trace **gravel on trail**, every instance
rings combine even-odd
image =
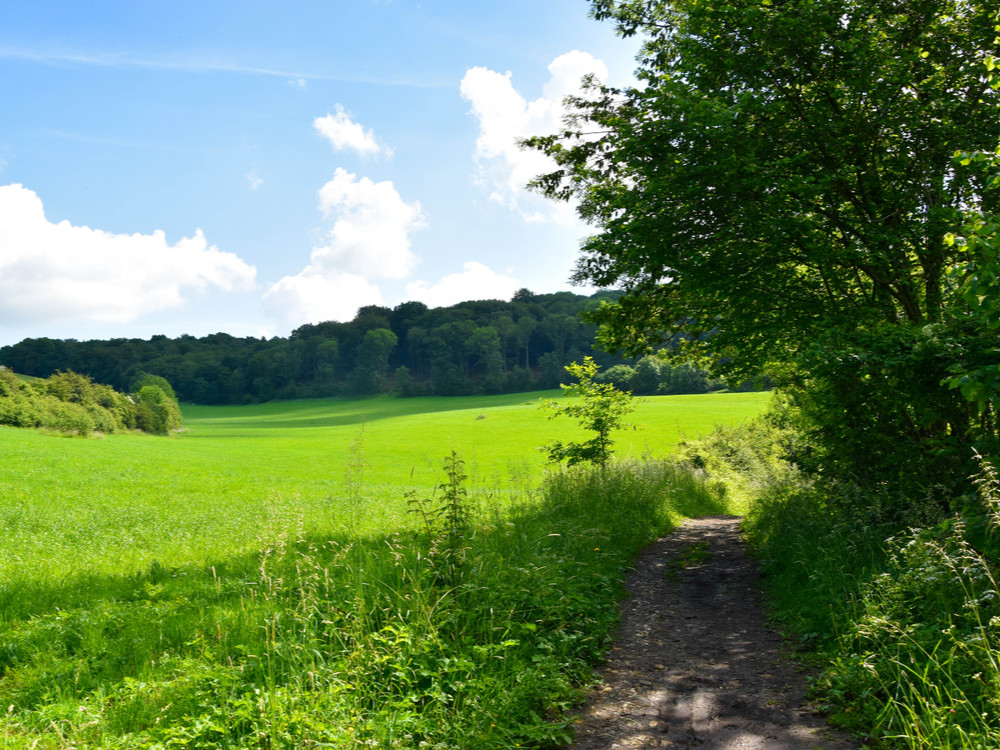
[[[574,750],[631,750],[655,748],[714,750],[845,750],[862,746],[827,725],[823,716],[810,708],[806,700],[806,674],[783,646],[780,634],[767,626],[756,565],[747,553],[736,516],[717,516],[692,519],[642,552],[627,581],[618,634],[599,674],[601,682],[583,708],[575,729]]]

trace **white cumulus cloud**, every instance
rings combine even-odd
[[[271,287],[262,298],[265,312],[288,328],[293,328],[306,323],[315,323],[332,320],[341,321],[351,320],[361,306],[383,304],[379,288],[356,274],[332,272],[324,275],[310,268],[295,276],[286,276]]]
[[[391,151],[380,144],[376,138],[373,130],[364,128],[361,124],[354,121],[341,105],[336,104],[336,114],[315,118],[313,124],[317,131],[331,143],[336,150],[352,150],[364,156],[371,155],[376,155],[383,152],[391,156]]]
[[[327,235],[327,245],[313,249],[311,262],[319,271],[345,271],[361,275],[385,278],[405,278],[419,260],[411,250],[410,233],[426,226],[419,202],[406,203],[390,181],[375,182],[366,177],[360,178],[338,167],[333,178],[318,191],[320,208],[326,217],[335,217],[334,225]]]
[[[475,150],[479,182],[491,190],[490,199],[517,211],[528,221],[541,221],[552,219],[570,222],[573,213],[566,206],[549,202],[525,191],[525,185],[535,177],[553,169],[554,165],[543,153],[519,149],[518,140],[531,136],[555,133],[561,126],[565,110],[563,102],[566,96],[579,93],[583,77],[592,73],[599,82],[607,79],[607,67],[602,61],[585,52],[573,51],[556,58],[548,67],[550,79],[543,87],[543,96],[530,102],[514,88],[510,72],[502,74],[483,67],[469,69],[461,82],[460,93],[471,105],[472,114],[478,119],[480,131]]]
[[[437,283],[429,284],[423,280],[406,285],[409,298],[421,301],[431,307],[445,307],[469,300],[496,299],[509,299],[522,286],[516,279],[496,272],[478,262],[472,261],[463,264],[463,271],[444,276]]]
[[[319,190],[319,206],[325,217],[334,220],[321,245],[313,248],[309,265],[296,275],[284,277],[271,287],[264,297],[264,309],[271,316],[292,327],[308,322],[352,319],[359,306],[381,304],[381,292],[371,279],[401,279],[409,276],[419,260],[411,248],[411,233],[426,226],[420,203],[404,201],[391,181],[375,182],[338,168],[333,178]]]
[[[160,229],[148,234],[115,234],[85,226],[75,226],[66,221],[53,224],[45,216],[42,200],[32,191],[19,184],[0,186],[0,322],[46,322],[75,318],[126,323],[148,313],[181,305],[186,290],[203,290],[212,287],[227,291],[252,289],[257,270],[235,255],[209,245],[201,230],[170,245]]]

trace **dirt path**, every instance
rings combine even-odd
[[[712,750],[844,750],[860,746],[828,729],[823,718],[804,706],[805,678],[783,651],[780,636],[765,626],[758,590],[758,575],[739,534],[739,518],[718,516],[691,520],[667,537],[654,542],[640,557],[627,583],[629,596],[623,604],[621,628],[602,673],[603,681],[585,707],[576,729],[575,750],[662,748]]]

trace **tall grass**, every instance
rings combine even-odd
[[[1000,481],[989,463],[984,463],[977,498],[955,498],[952,506],[962,511],[942,520],[940,496],[899,498],[889,485],[862,487],[848,483],[819,482],[798,472],[786,458],[795,452],[797,436],[778,426],[783,420],[775,416],[741,428],[727,428],[684,449],[688,459],[706,468],[711,482],[723,485],[731,502],[750,504],[744,528],[761,564],[774,615],[789,637],[823,670],[815,685],[815,696],[825,704],[833,720],[881,747],[983,749],[1000,747],[1000,591],[995,570],[1000,554]]]
[[[210,564],[152,565],[132,575],[93,574],[80,581],[41,585],[30,605],[0,610],[0,745],[11,748],[252,748],[379,747],[488,748],[556,745],[569,739],[566,717],[614,625],[622,575],[640,547],[684,516],[725,510],[697,473],[667,462],[620,463],[603,472],[580,470],[550,474],[539,489],[507,497],[468,489],[461,460],[452,456],[439,488],[409,498],[418,513],[411,528],[389,533],[317,533],[300,519],[273,533],[263,549]]]

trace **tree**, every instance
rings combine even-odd
[[[659,391],[669,377],[670,367],[663,359],[655,355],[648,355],[643,357],[636,363],[634,376],[631,381],[631,389],[640,394],[654,394]]]
[[[491,326],[478,326],[470,335],[465,343],[467,354],[474,364],[474,368],[481,371],[486,378],[499,378],[503,370],[503,360],[501,350],[501,339],[496,329]]]
[[[153,385],[159,388],[167,398],[175,402],[179,400],[170,382],[165,377],[144,372],[140,372],[133,380],[130,387],[132,392],[139,393],[142,387],[149,385]]]
[[[592,438],[584,442],[568,442],[554,441],[543,448],[552,463],[566,462],[570,466],[583,462],[589,462],[604,468],[611,456],[613,442],[610,435],[613,431],[633,426],[624,419],[635,409],[635,402],[630,392],[619,390],[611,383],[601,383],[594,381],[599,369],[592,357],[585,357],[583,362],[570,364],[564,368],[579,381],[570,385],[560,384],[565,397],[581,399],[570,403],[561,403],[551,399],[542,400],[541,408],[550,412],[549,419],[562,415],[575,417],[583,428],[594,433]]]
[[[375,328],[366,332],[357,353],[357,364],[352,374],[350,386],[352,391],[360,394],[373,393],[379,390],[389,365],[389,358],[398,341],[397,335],[387,328]]]
[[[740,351],[729,367],[751,366],[798,351],[831,326],[863,326],[875,319],[923,324],[941,319],[944,273],[954,255],[945,238],[959,227],[963,207],[982,195],[974,175],[954,170],[952,157],[956,149],[994,148],[1000,135],[997,96],[988,83],[983,57],[997,48],[995,4],[981,0],[915,0],[867,2],[852,0],[739,0],[720,4],[694,0],[593,0],[594,16],[613,21],[622,36],[645,35],[637,88],[613,89],[591,83],[590,97],[571,99],[575,112],[562,133],[527,141],[556,159],[559,169],[536,180],[536,187],[553,198],[577,197],[581,216],[600,230],[586,241],[576,278],[603,286],[623,284],[628,292],[618,305],[605,305],[598,314],[610,343],[644,352],[662,331],[718,329],[704,344],[719,358]]]
[[[950,269],[955,295],[966,307],[966,320],[972,334],[966,338],[961,352],[951,369],[951,377],[946,381],[949,387],[959,389],[968,400],[975,403],[978,412],[995,425],[998,417],[997,398],[1000,394],[1000,365],[996,360],[996,332],[1000,327],[1000,213],[971,212],[961,237],[951,238],[962,255],[962,261]],[[959,157],[964,164],[976,164],[989,177],[988,190],[995,192],[1000,191],[1000,148],[991,153],[962,153]]]
[[[336,338],[321,341],[316,348],[316,369],[315,380],[317,385],[329,387],[334,383],[337,371],[337,366],[339,359],[339,343]]]
[[[156,434],[166,434],[172,430],[178,429],[181,425],[181,413],[177,402],[169,397],[159,385],[151,384],[146,384],[141,386],[137,393],[136,406],[136,424],[139,429]]]
[[[556,170],[535,180],[535,187],[553,199],[578,199],[578,212],[598,230],[585,241],[575,278],[601,287],[621,285],[626,294],[592,314],[605,346],[638,355],[682,332],[688,335],[685,346],[702,350],[719,374],[755,376],[775,361],[791,362],[795,381],[810,389],[824,366],[837,367],[838,354],[881,345],[868,334],[880,330],[900,345],[923,346],[914,332],[931,326],[940,338],[950,336],[948,269],[962,258],[948,236],[959,231],[966,211],[988,199],[982,175],[953,161],[955,150],[993,150],[1000,138],[1000,107],[987,70],[998,47],[996,5],[986,0],[734,0],[720,4],[698,0],[592,0],[593,16],[613,22],[622,36],[643,35],[638,86],[616,90],[591,81],[587,94],[570,100],[573,113],[562,132],[525,142],[555,158]],[[910,392],[903,370],[882,373],[898,380],[896,412],[881,423],[894,425],[898,438],[927,446],[917,460],[941,449],[936,440],[968,433],[967,413],[942,388],[928,395],[923,378]],[[862,368],[832,391],[823,419],[851,410],[869,396],[862,381],[871,374]],[[944,360],[924,357],[931,379],[947,376]],[[939,420],[922,417],[941,398],[950,403]]]

